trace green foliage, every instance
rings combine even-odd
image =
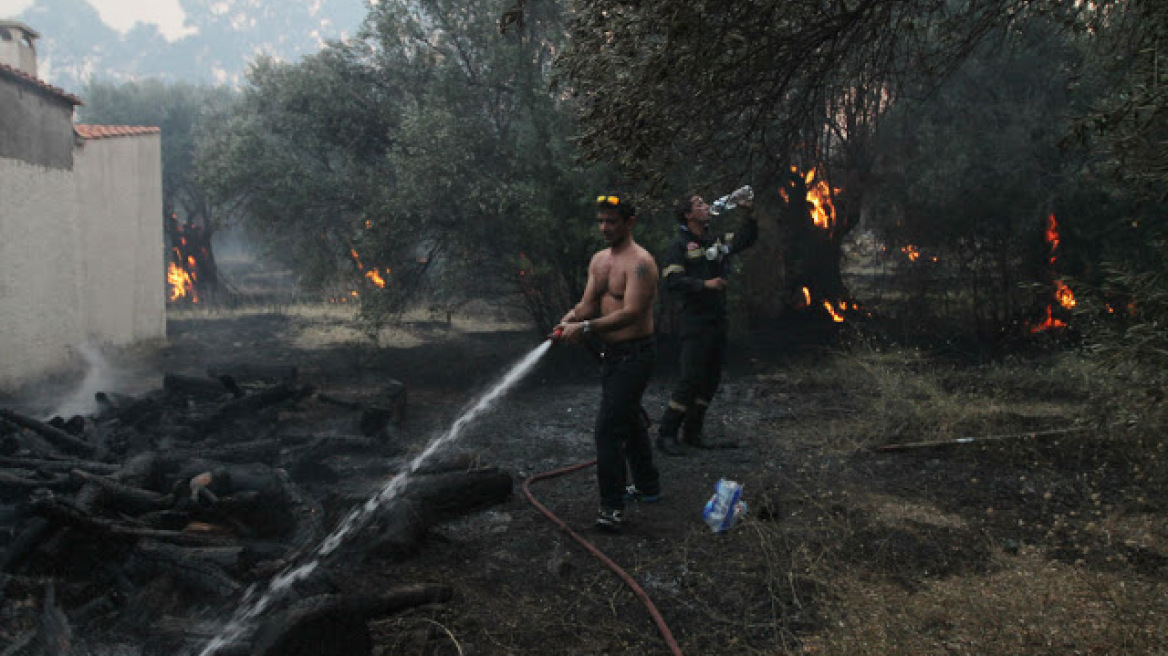
[[[1086,193],[1080,174],[1084,154],[1059,146],[1070,126],[1069,117],[1089,89],[1071,86],[1082,59],[1081,48],[1060,29],[1043,18],[1017,23],[1009,33],[977,49],[938,88],[904,94],[883,123],[876,151],[875,176],[879,181],[871,193],[868,226],[890,250],[893,261],[902,264],[897,286],[910,291],[900,312],[943,312],[956,321],[985,330],[1033,318],[1036,303],[1049,303],[1051,277],[1068,275],[1078,242],[1067,240],[1068,227],[1083,226],[1094,218],[1065,200],[1071,192]],[[1050,246],[1043,238],[1049,215],[1057,214],[1061,240],[1052,264]],[[900,250],[910,245],[925,256],[910,264]]]
[[[421,3],[383,2],[372,6],[360,38],[348,43],[334,43],[297,65],[261,60],[253,67],[241,106],[204,145],[200,159],[204,178],[222,195],[244,198],[251,228],[261,231],[310,284],[361,285],[362,310],[369,319],[380,323],[419,298],[448,307],[477,297],[520,298],[540,327],[548,327],[581,292],[588,253],[598,245],[588,232],[599,173],[575,166],[567,139],[573,128],[570,111],[548,89],[549,60],[562,38],[555,2],[532,3],[528,20],[501,35],[502,2],[474,3],[436,0]],[[381,290],[362,277],[375,268],[388,284]]]
[[[819,126],[837,116],[828,110],[846,101],[871,105],[876,97],[896,96],[901,82],[933,78],[953,66],[983,37],[1027,11],[1039,11],[1061,3],[1006,0],[970,3],[923,0],[874,0],[827,3],[803,0],[701,0],[683,3],[661,0],[633,3],[616,0],[585,0],[574,3],[571,43],[559,60],[565,83],[582,101],[582,148],[593,159],[614,156],[631,169],[659,172],[661,163],[688,156],[706,160],[739,160],[743,153],[781,169],[791,152],[821,131]]]
[[[1088,199],[1112,211],[1088,237],[1095,246],[1091,263],[1095,265],[1092,288],[1097,292],[1085,300],[1084,319],[1093,319],[1092,345],[1107,357],[1105,361],[1131,383],[1129,387],[1117,386],[1118,394],[1109,396],[1113,407],[1121,407],[1145,418],[1163,415],[1164,368],[1168,361],[1168,228],[1164,221],[1168,191],[1168,155],[1162,145],[1168,136],[1168,76],[1162,62],[1168,30],[1168,5],[1161,2],[1137,0],[1123,5],[1124,11],[1111,13],[1097,43],[1098,77],[1109,80],[1107,90],[1080,122],[1075,136],[1098,156],[1090,173],[1107,186],[1105,192]]]

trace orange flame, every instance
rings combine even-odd
[[[807,200],[811,205],[811,214],[814,225],[822,229],[831,230],[836,222],[836,211],[833,200],[833,195],[841,190],[831,188],[824,179],[816,179],[820,177],[819,168],[815,166],[804,175],[804,182],[807,187]]]
[[[1061,241],[1059,235],[1057,228],[1057,222],[1054,214],[1052,213],[1048,216],[1047,223],[1047,227],[1045,231],[1045,239],[1050,245],[1050,256],[1049,260],[1052,267],[1056,262],[1056,251]]]
[[[386,286],[386,282],[377,269],[370,269],[365,275],[373,284],[379,288],[383,288]]]
[[[1045,311],[1046,315],[1044,321],[1032,327],[1031,332],[1035,333],[1057,328],[1062,328],[1067,326],[1066,322],[1053,317],[1052,312],[1052,306],[1048,305]]]
[[[840,313],[846,309],[846,303],[842,303],[838,311],[832,304],[830,301],[824,299],[823,304],[835,323],[841,323],[845,321],[845,317]]]
[[[856,304],[850,304],[845,300],[834,302],[830,300],[824,299],[821,304],[836,323],[842,323],[846,321],[844,313],[850,310],[861,310],[860,306]],[[803,302],[799,307],[802,308],[811,306],[813,297],[811,290],[804,285],[800,290]]]
[[[192,302],[197,303],[198,299],[194,284],[194,279],[192,275],[173,262],[169,262],[167,272],[167,280],[170,287],[169,298],[170,303],[189,296]]]
[[[1047,218],[1044,234],[1045,239],[1050,246],[1049,262],[1053,272],[1057,259],[1057,250],[1061,240],[1058,230],[1058,224],[1053,211]],[[1054,294],[1055,301],[1063,308],[1069,310],[1076,306],[1077,302],[1071,289],[1063,280],[1055,278],[1054,283],[1055,287]],[[1067,323],[1053,317],[1053,304],[1048,304],[1045,311],[1046,315],[1044,320],[1040,323],[1031,327],[1031,332],[1035,333],[1047,330],[1066,327]]]
[[[917,261],[921,256],[919,249],[915,246],[910,244],[905,246],[900,249],[906,256],[910,261]]]
[[[1062,307],[1066,309],[1072,309],[1078,304],[1070,288],[1061,280],[1056,280],[1055,298]]]

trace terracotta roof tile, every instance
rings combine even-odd
[[[75,124],[74,128],[77,135],[84,139],[90,140],[114,137],[147,135],[148,134],[160,134],[160,127],[143,126],[107,125]]]
[[[0,64],[0,77],[9,77],[55,96],[63,99],[69,102],[73,105],[83,105],[82,100],[76,96],[17,69],[5,64]]]

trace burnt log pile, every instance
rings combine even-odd
[[[218,634],[232,613],[279,574],[310,560],[312,574],[283,591],[248,630],[215,653],[228,654],[372,654],[368,621],[416,607],[443,604],[453,595],[448,586],[416,583],[370,595],[367,590],[343,590],[336,582],[339,569],[406,559],[415,554],[433,526],[505,501],[512,492],[512,476],[467,456],[426,463],[408,476],[398,494],[345,537],[343,548],[319,552],[352,508],[361,506],[410,465],[404,430],[405,388],[392,381],[370,401],[327,394],[297,381],[295,367],[213,365],[205,377],[167,374],[160,389],[138,396],[97,393],[95,414],[45,421],[0,407],[0,655],[73,653],[132,644],[142,654],[195,653]]]

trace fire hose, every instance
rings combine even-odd
[[[648,595],[630,575],[600,550],[568,526],[568,524],[551,512],[535,498],[530,489],[532,482],[564,475],[595,465],[597,461],[593,460],[533,475],[524,480],[522,487],[525,495],[534,506],[622,579],[646,607],[673,656],[684,656],[665,621]]]

